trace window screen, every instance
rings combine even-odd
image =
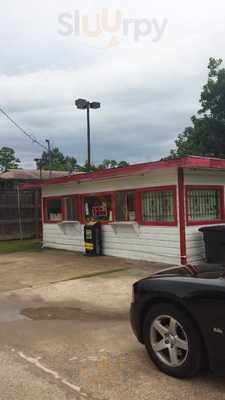
[[[151,191],[149,192],[143,192],[141,202],[142,200],[142,217],[143,221],[148,222],[171,222],[175,221],[174,208],[174,191]]]
[[[69,197],[64,199],[65,210],[65,214],[64,219],[67,221],[76,221],[77,219],[76,206],[76,202],[75,198]]]
[[[116,220],[119,221],[135,221],[136,219],[135,204],[135,196],[133,192],[121,192],[116,194]]]
[[[46,207],[47,209],[47,220],[50,221],[55,221],[55,222],[63,220],[62,219],[62,207],[61,199],[47,199]]]
[[[187,193],[188,205],[188,220],[193,221],[215,220],[220,218],[220,190],[216,189],[188,189]]]

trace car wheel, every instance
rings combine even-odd
[[[174,306],[169,304],[160,303],[151,308],[146,318],[144,325],[144,340],[146,348],[153,362],[157,365],[159,369],[169,375],[179,378],[189,377],[195,375],[200,369],[202,361],[202,345],[199,333],[192,321],[185,312]]]

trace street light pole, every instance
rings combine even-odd
[[[90,109],[96,109],[100,108],[101,104],[98,102],[90,102],[84,99],[77,99],[75,102],[75,104],[78,109],[87,110],[87,168],[89,172],[91,169],[91,149],[90,130]]]
[[[90,132],[90,103],[88,103],[87,106],[87,157],[87,166],[89,172],[91,168],[91,149]]]

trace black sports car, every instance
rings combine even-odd
[[[130,313],[132,328],[139,341],[144,344],[153,362],[165,373],[180,378],[192,376],[198,372],[201,367],[207,366],[214,370],[225,366],[225,267],[221,265],[206,264],[199,266],[174,267],[159,272],[137,282],[133,286],[133,298]]]

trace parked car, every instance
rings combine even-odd
[[[160,370],[172,376],[179,378],[194,376],[203,366],[207,366],[213,370],[220,369],[225,366],[225,267],[221,265],[203,265],[196,267],[191,266],[181,267],[175,267],[161,271],[137,282],[133,286],[133,296],[130,313],[132,327],[135,334],[140,343],[144,344],[150,357]]]

